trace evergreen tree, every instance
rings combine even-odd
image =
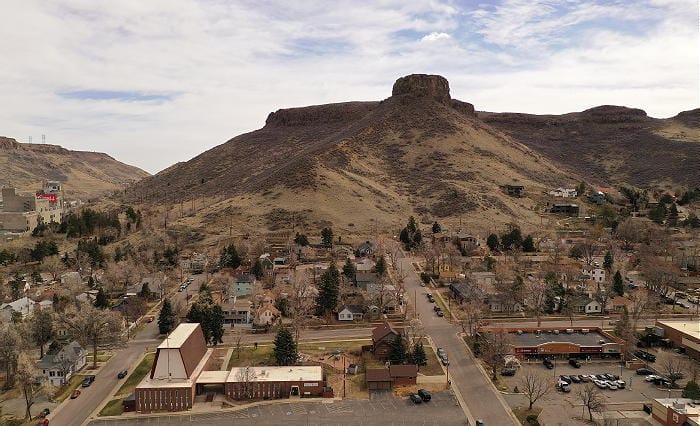
[[[432,228],[432,232],[433,234],[437,234],[441,232],[441,227],[437,221],[433,223]]]
[[[153,296],[152,292],[150,291],[149,284],[145,282],[142,286],[141,290],[138,295],[140,297],[145,300],[150,300]]]
[[[498,251],[500,245],[498,236],[493,233],[488,236],[487,241],[487,245],[491,251]]]
[[[582,181],[576,188],[578,198],[584,196],[586,190],[586,186],[585,182]]]
[[[520,228],[516,225],[510,225],[508,232],[502,235],[500,239],[502,247],[506,250],[517,249],[522,247],[523,240]]]
[[[681,397],[696,400],[700,399],[700,386],[695,381],[691,380],[686,384]]]
[[[44,346],[53,339],[54,335],[53,320],[51,314],[46,311],[41,310],[33,314],[31,325],[31,337],[40,349],[40,358],[43,358],[44,354]]]
[[[528,234],[523,240],[522,243],[522,248],[524,252],[536,252],[536,250],[532,236]]]
[[[20,298],[24,288],[23,277],[16,271],[13,278],[10,282],[12,300],[16,300]]]
[[[88,278],[87,284],[90,289],[94,288],[95,284],[95,280],[93,276],[91,274]]]
[[[420,245],[422,240],[422,236],[420,230],[418,230],[414,217],[410,216],[406,227],[403,228],[400,233],[400,241],[403,242],[406,250],[410,250]]]
[[[570,250],[569,258],[570,257],[574,259],[579,259],[583,257],[583,252],[580,246],[578,245],[574,245]]]
[[[607,251],[604,257],[603,267],[607,270],[610,271],[613,265],[614,261],[611,251]]]
[[[676,226],[678,222],[678,218],[679,214],[677,207],[675,203],[672,203],[669,211],[668,222],[669,226]]]
[[[97,295],[96,293],[96,298],[93,305],[98,308],[103,309],[110,307],[110,303],[108,298],[102,287],[99,287]]]
[[[307,236],[303,234],[297,233],[294,239],[294,241],[295,243],[301,246],[308,246],[309,244],[309,242]]]
[[[259,258],[253,265],[251,269],[251,274],[255,275],[256,279],[260,280],[264,277],[264,272],[261,260]]]
[[[400,364],[404,364],[407,358],[407,352],[405,344],[403,338],[397,334],[390,343],[390,347],[389,358],[390,362],[395,365]]]
[[[339,288],[339,273],[333,261],[331,263],[327,271],[322,274],[319,285],[319,290],[316,302],[316,314],[320,316],[333,311],[336,307],[338,302]]]
[[[427,357],[422,343],[415,343],[414,345],[412,354],[413,362],[414,363],[419,366],[423,366],[427,365]]]
[[[658,224],[663,224],[667,214],[666,206],[662,203],[658,203],[658,205],[654,208],[649,211],[648,215],[651,220]]]
[[[617,293],[620,297],[624,295],[624,286],[622,277],[620,271],[618,270],[615,274],[613,278],[613,291]]]
[[[274,352],[277,365],[281,366],[292,365],[296,364],[298,358],[297,345],[291,332],[285,328],[280,328],[274,340]]]
[[[386,270],[386,263],[383,255],[381,256],[380,256],[376,263],[375,268],[376,272],[381,276],[385,274]]]
[[[206,311],[206,314],[204,323],[209,332],[210,339],[207,343],[215,345],[223,342],[222,338],[224,333],[223,324],[224,326],[224,314],[220,305],[216,304],[214,305],[210,305]]]
[[[356,272],[356,268],[354,264],[350,258],[348,257],[343,267],[343,274],[349,281],[354,283],[355,281]]]
[[[163,302],[159,315],[158,321],[159,333],[162,334],[167,334],[173,330],[177,322],[177,318],[173,310],[170,300],[166,298]]]
[[[238,268],[241,264],[241,259],[234,245],[232,244],[221,250],[220,259],[219,263],[221,267],[234,269]]]
[[[328,248],[332,248],[333,242],[333,233],[332,229],[328,227],[324,227],[321,232],[321,237],[322,243],[321,241],[322,246]]]

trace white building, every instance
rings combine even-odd
[[[572,198],[577,196],[578,195],[576,189],[568,188],[560,188],[562,187],[551,190],[546,193],[551,196],[565,198]]]
[[[599,283],[604,282],[606,276],[605,269],[596,267],[583,267],[582,273],[587,276],[593,281]]]
[[[50,385],[55,386],[60,386],[68,382],[74,373],[82,369],[86,362],[86,351],[81,345],[74,341],[62,347],[56,354],[45,354],[36,367],[40,369]]]

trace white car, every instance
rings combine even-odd
[[[655,380],[660,378],[660,376],[654,375],[649,375],[644,378],[644,380],[647,382],[651,382]]]
[[[607,388],[611,390],[618,390],[619,388],[614,382],[608,381],[607,383],[606,381]]]
[[[597,386],[601,389],[607,389],[608,386],[607,385],[604,381],[598,380],[596,379],[594,382],[596,386]]]
[[[617,380],[613,382],[619,389],[624,389],[626,385],[626,383],[622,380]]]

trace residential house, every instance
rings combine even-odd
[[[495,284],[496,280],[496,274],[491,271],[477,272],[470,272],[467,277],[472,280],[475,284],[481,288],[486,289],[491,288]]]
[[[557,214],[563,214],[568,216],[572,216],[579,217],[580,208],[578,204],[554,204],[550,209],[550,213]]]
[[[356,320],[361,321],[364,316],[364,307],[361,305],[344,305],[338,313],[338,321],[354,321]]]
[[[368,390],[392,390],[392,381],[389,370],[388,368],[366,368],[366,382]]]
[[[267,290],[263,293],[262,298],[262,303],[264,304],[268,304],[275,305],[276,303],[276,298],[274,294],[269,290]]]
[[[593,281],[597,283],[601,283],[605,281],[606,274],[605,269],[598,267],[584,266],[582,273],[586,276]]]
[[[19,312],[25,317],[32,315],[34,311],[38,307],[37,303],[33,300],[27,297],[24,297],[9,303],[5,303],[0,306],[0,316],[4,319],[10,320],[12,316],[12,312]]]
[[[472,301],[476,300],[479,301],[483,300],[486,296],[480,287],[474,285],[468,282],[462,281],[450,284],[450,288],[456,300],[463,301]]]
[[[364,290],[369,291],[369,289],[375,288],[379,281],[379,274],[372,272],[356,272],[356,286]]]
[[[392,381],[394,385],[415,385],[418,372],[418,366],[414,364],[412,365],[389,365],[389,371]]]
[[[475,236],[464,233],[461,231],[459,231],[456,236],[457,240],[458,240],[462,250],[469,252],[479,247],[480,245],[478,238]]]
[[[367,388],[371,390],[391,390],[393,386],[410,385],[415,385],[418,372],[418,365],[391,365],[387,368],[368,368],[366,371],[366,378]]]
[[[278,321],[281,316],[281,312],[271,304],[263,304],[256,312],[254,320],[254,325],[259,326],[263,326],[272,325]]]
[[[50,385],[58,387],[65,384],[69,381],[73,374],[80,370],[86,363],[86,350],[78,343],[74,341],[65,345],[57,352],[53,354],[47,352],[39,362],[37,366]]]
[[[221,305],[224,315],[224,323],[231,326],[238,325],[247,325],[251,323],[253,319],[251,313],[252,309],[250,300],[234,298],[233,301],[222,303]]]
[[[571,301],[574,311],[574,312],[587,314],[598,313],[602,313],[602,307],[600,303],[594,300],[587,296],[580,296]]]
[[[577,196],[577,190],[572,188],[560,188],[562,187],[545,192],[549,195],[555,197],[568,198],[572,198]]]
[[[201,273],[205,270],[209,263],[208,259],[208,255],[205,253],[200,253],[194,252],[189,255],[183,256],[180,261],[180,265],[184,273],[195,274]]]
[[[487,303],[490,311],[496,313],[507,313],[518,312],[522,311],[522,305],[517,301],[510,295],[496,294],[489,294],[487,297]]]
[[[140,294],[146,284],[151,294],[153,299],[160,299],[164,293],[164,283],[163,278],[154,276],[150,276],[142,278],[141,282],[127,287],[126,295],[127,297],[136,296]]]
[[[82,279],[80,273],[76,271],[72,271],[74,272],[69,272],[65,273],[60,276],[60,280],[61,284],[66,285],[78,285],[82,283]]]
[[[598,191],[588,195],[588,199],[592,202],[598,204],[603,204],[606,198],[604,193],[600,191]]]
[[[375,305],[371,305],[367,307],[367,311],[365,315],[366,316],[371,320],[375,320],[379,318],[382,314],[381,308]]]
[[[620,313],[624,312],[625,308],[629,311],[631,310],[634,304],[630,299],[620,296],[616,296],[608,301],[608,311]]]
[[[392,341],[397,337],[402,338],[400,332],[389,323],[385,322],[377,327],[372,332],[372,351],[375,358],[382,360],[388,359]]]
[[[371,272],[376,265],[376,262],[369,258],[358,258],[353,260],[355,268],[356,268],[356,272],[360,273],[366,273]]]
[[[272,275],[272,271],[274,267],[273,259],[272,259],[270,254],[269,253],[265,253],[261,255],[260,255],[258,259],[261,265],[264,274],[267,275]]]
[[[45,300],[40,300],[42,301],[38,302],[39,308],[42,311],[46,311],[50,312],[53,311],[53,300],[49,299]]]
[[[240,297],[243,296],[248,296],[251,294],[256,281],[255,275],[251,274],[240,274],[236,275],[230,276],[227,279],[227,294],[230,296]]]

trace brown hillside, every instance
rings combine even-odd
[[[578,178],[562,173],[552,163],[478,119],[471,104],[451,99],[447,80],[439,76],[413,75],[397,80],[391,97],[380,102],[354,102],[280,110],[270,114],[263,129],[241,135],[194,158],[129,187],[125,193],[128,200],[178,204],[196,198],[203,207],[194,218],[181,219],[190,225],[214,227],[235,224],[253,229],[291,227],[294,222],[308,228],[328,224],[355,229],[399,224],[412,214],[427,220],[472,219],[470,225],[487,228],[515,219],[533,223],[540,221],[532,199],[508,197],[499,190],[499,184],[524,184],[529,194],[538,194],[547,187],[574,183]]]
[[[0,185],[11,185],[23,190],[30,191],[40,188],[43,181],[54,180],[62,182],[67,195],[73,197],[89,197],[116,190],[149,175],[148,173],[135,167],[124,164],[103,153],[68,150],[56,145],[19,143],[13,138],[0,137]]]
[[[695,187],[700,183],[700,109],[683,112],[670,119],[657,119],[649,117],[643,110],[616,106],[601,106],[581,112],[562,115],[542,115],[478,112],[479,117],[485,122],[547,157],[552,161],[576,173],[605,185],[632,185],[643,188],[666,187],[672,189]]]

